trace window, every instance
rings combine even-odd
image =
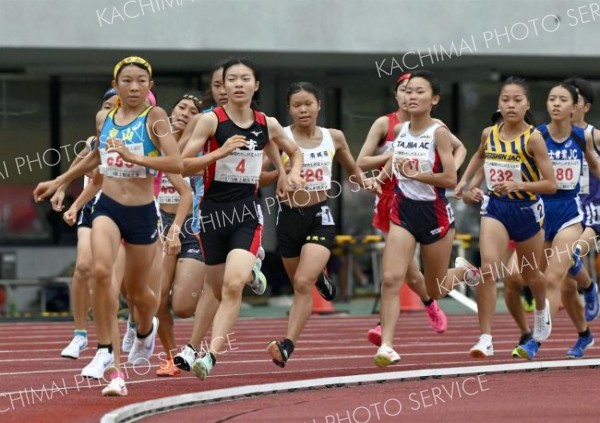
[[[34,78],[22,76],[0,75],[0,212],[0,242],[31,240],[49,240],[51,236],[51,229],[47,221],[47,211],[44,206],[36,205],[32,197],[32,190],[38,182],[49,178],[51,173],[49,165],[53,163],[52,154],[47,153],[50,143],[50,96],[48,78]]]

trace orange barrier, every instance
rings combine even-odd
[[[406,282],[404,282],[400,290],[400,311],[416,311],[424,309],[424,305],[418,295],[413,292],[408,286]]]
[[[313,299],[312,314],[333,314],[337,312],[333,306],[333,304],[323,299],[315,287],[313,287]]]

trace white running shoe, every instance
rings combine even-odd
[[[214,367],[210,353],[204,353],[202,357],[196,359],[192,365],[192,370],[197,377],[202,380],[206,380],[212,369]]]
[[[143,360],[148,363],[153,353],[159,322],[157,318],[153,316],[152,323],[152,330],[150,334],[146,338],[142,339],[136,338],[134,342],[133,346],[128,356],[128,361],[133,364],[136,364],[139,360]]]
[[[394,364],[400,361],[400,357],[398,353],[391,347],[387,345],[382,344],[379,348],[374,358],[374,362],[376,366],[381,368],[386,367],[392,364]]]
[[[121,348],[122,352],[129,353],[131,350],[135,341],[136,337],[136,330],[135,326],[131,327],[128,320],[126,327],[126,331],[122,341],[122,345]]]
[[[198,354],[196,350],[192,348],[187,344],[173,359],[175,365],[180,369],[186,371],[190,371],[191,367],[194,362],[198,357]]]
[[[551,334],[552,327],[550,313],[550,308],[548,299],[546,299],[544,309],[540,311],[536,309],[534,311],[534,328],[532,337],[536,341],[540,343],[544,342]]]
[[[267,285],[267,281],[265,275],[261,271],[262,259],[257,258],[254,265],[251,273],[254,279],[249,284],[253,292],[258,295],[262,295],[266,291]]]
[[[110,382],[106,387],[102,389],[102,396],[126,396],[128,393],[127,388],[125,382],[123,378],[119,376],[120,377],[113,378]]]
[[[265,251],[262,246],[259,246],[259,248],[257,254],[257,258],[262,261],[264,261],[265,255]]]
[[[492,340],[492,336],[488,334],[482,334],[479,338],[478,342],[470,349],[470,353],[471,357],[476,358],[483,358],[495,355],[494,354]]]
[[[69,344],[68,346],[63,349],[61,353],[61,357],[76,359],[78,359],[81,352],[87,348],[88,344],[86,336],[76,335]]]
[[[99,348],[91,362],[82,370],[81,375],[85,377],[94,378],[98,379],[103,378],[105,371],[109,368],[114,365],[114,355],[108,351],[108,348]]]
[[[462,257],[456,257],[455,262],[455,268],[463,268],[468,269],[464,276],[464,281],[470,286],[475,286],[480,283],[481,279],[481,274],[480,269],[470,263],[469,261]]]

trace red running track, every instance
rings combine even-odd
[[[356,375],[380,372],[371,362],[377,349],[366,341],[366,331],[377,319],[373,317],[331,316],[312,317],[293,356],[284,370],[272,364],[265,350],[267,343],[285,335],[286,319],[241,319],[229,337],[231,349],[221,356],[211,376],[204,383],[188,373],[175,378],[158,378],[154,376],[160,361],[155,354],[151,367],[141,366],[136,369],[126,366],[129,396],[117,398],[103,398],[99,392],[104,383],[80,378],[79,371],[93,358],[94,348],[87,349],[79,360],[62,359],[59,351],[70,341],[72,326],[68,323],[17,323],[0,325],[0,422],[96,422],[108,411],[136,402],[180,394],[239,386],[336,376]],[[412,421],[462,421],[483,416],[491,422],[520,418],[536,421],[536,414],[546,421],[563,421],[568,414],[570,421],[596,421],[597,402],[591,401],[600,387],[599,370],[577,369],[486,376],[476,395],[471,395],[476,379],[456,378],[378,384],[273,395],[205,405],[150,417],[149,421],[207,422],[228,421],[246,422],[279,420],[283,417],[292,422],[365,422],[367,408],[371,414],[369,422],[408,419]],[[467,353],[478,337],[477,318],[473,315],[451,315],[449,331],[441,335],[433,333],[421,313],[400,316],[395,343],[403,361],[390,367],[390,371],[506,363],[516,362],[509,354],[518,338],[516,327],[508,315],[497,315],[494,331],[495,356],[484,360],[472,360]],[[577,337],[565,313],[561,312],[554,322],[553,336],[541,347],[539,360],[562,359]],[[404,407],[396,418],[383,413],[376,421],[374,402],[390,400],[388,410],[392,415],[399,407],[392,408],[395,399]],[[176,321],[176,338],[178,345],[184,345],[191,331],[192,321]],[[432,406],[432,394],[445,388],[444,395],[453,385],[455,389],[453,398],[438,396]],[[462,398],[456,398],[457,385],[464,382],[467,386]],[[600,358],[596,349],[590,349],[585,358]],[[94,330],[89,334],[91,347],[96,344]],[[418,411],[411,395],[422,404]],[[351,414],[350,420],[343,420],[346,412]],[[598,329],[598,324],[593,322],[591,329]]]

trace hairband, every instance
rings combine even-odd
[[[191,94],[184,94],[181,99],[181,100],[185,99],[193,101],[197,109],[200,110],[200,106],[202,105],[202,100],[195,96]]]
[[[151,77],[152,75],[152,68],[148,61],[140,57],[136,56],[130,56],[123,59],[116,64],[113,70],[113,77],[116,81],[118,74],[122,67],[126,65],[132,64],[136,64],[140,65],[147,70]]]
[[[411,74],[410,73],[406,73],[399,76],[396,82],[398,84],[404,81],[405,80],[409,79],[411,76]]]
[[[119,94],[118,93],[117,90],[113,88],[110,88],[104,93],[103,98],[103,102],[112,97]]]

